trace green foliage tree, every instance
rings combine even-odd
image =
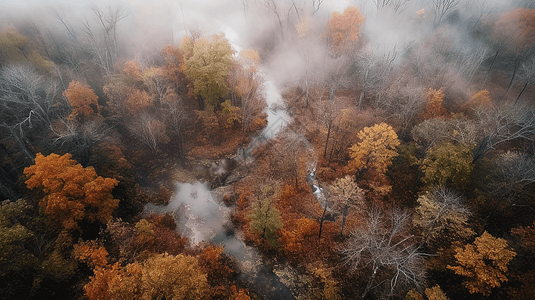
[[[508,279],[506,275],[509,263],[517,253],[509,249],[508,244],[504,239],[494,237],[486,231],[481,236],[476,238],[473,244],[468,244],[463,247],[459,247],[455,249],[456,253],[455,255],[458,265],[452,266],[448,265],[447,268],[452,270],[458,275],[467,277],[463,284],[471,294],[476,293],[480,293],[487,297],[491,294],[492,288],[500,286],[502,282],[506,282]]]
[[[273,204],[273,196],[268,196],[272,187],[268,186],[263,187],[261,192],[257,193],[259,199],[252,204],[252,211],[249,216],[251,220],[250,229],[257,234],[258,234],[269,243],[272,247],[277,248],[279,245],[277,231],[282,228],[283,225],[281,215],[278,209]]]
[[[193,82],[195,93],[204,99],[205,109],[209,111],[213,111],[216,105],[219,104],[219,99],[227,93],[228,88],[226,80],[229,68],[232,62],[233,51],[227,39],[222,35],[213,35],[211,40],[207,38],[200,38],[193,41],[185,42],[183,49],[187,58],[185,75]],[[193,42],[193,48],[185,47]]]
[[[472,153],[472,147],[460,144],[453,144],[449,142],[446,142],[432,147],[427,151],[425,159],[422,162],[421,168],[424,174],[422,181],[428,185],[437,184],[460,189],[464,189],[470,180],[470,177],[474,167]]]

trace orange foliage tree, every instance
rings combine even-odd
[[[475,117],[474,110],[480,107],[492,107],[492,102],[490,94],[488,90],[481,90],[472,96],[471,99],[460,107],[460,110],[470,117]]]
[[[426,102],[422,116],[422,119],[425,120],[438,117],[444,117],[448,115],[448,111],[443,107],[443,102],[444,96],[443,89],[435,90],[437,89],[429,89],[426,98]]]
[[[227,287],[230,285],[230,280],[234,272],[228,265],[228,261],[226,260],[224,255],[222,255],[224,248],[212,245],[205,248],[202,253],[198,256],[199,264],[207,275],[207,280],[211,287],[212,298],[223,299],[227,299],[231,296]]]
[[[327,37],[331,45],[331,48],[333,52],[340,54],[346,51],[358,41],[361,26],[364,22],[365,18],[360,12],[359,8],[354,6],[350,6],[345,9],[343,13],[335,12],[332,14],[327,27]]]
[[[24,169],[24,173],[28,178],[25,183],[29,189],[38,189],[44,193],[44,197],[40,200],[39,204],[49,218],[58,223],[66,230],[79,229],[78,222],[84,220],[91,222],[98,221],[105,224],[111,220],[113,211],[118,207],[119,200],[113,198],[111,191],[118,184],[117,180],[98,176],[92,167],[85,168],[72,159],[69,153],[62,156],[52,154],[46,157],[39,153],[35,157],[35,164]]]
[[[91,300],[138,299],[208,299],[209,291],[206,276],[200,268],[197,259],[191,256],[181,255],[174,256],[163,254],[150,257],[142,263],[132,263],[122,269],[118,263],[103,268],[97,267],[89,283],[84,286],[85,295]]]
[[[99,246],[94,240],[87,242],[82,242],[74,245],[74,249],[73,253],[77,260],[84,262],[88,265],[94,268],[97,267],[103,267],[108,264],[107,258],[108,254],[107,250],[103,246]]]
[[[101,108],[98,104],[98,97],[88,85],[83,84],[78,81],[71,81],[67,89],[62,93],[67,99],[72,109],[71,118],[78,118],[76,117],[85,118],[95,116],[100,113],[100,108]]]
[[[145,91],[143,91],[135,89],[131,94],[127,100],[125,101],[125,105],[126,109],[130,114],[134,115],[144,110],[149,107],[153,106],[153,100],[151,96]]]

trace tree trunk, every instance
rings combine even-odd
[[[308,75],[306,75],[305,78],[305,87],[306,99],[305,97],[306,101],[306,106],[308,109],[309,105],[309,92],[308,79]]]
[[[375,279],[376,273],[377,272],[376,263],[374,262],[372,269],[372,273],[371,277],[368,282],[366,287],[361,297],[362,299],[366,299],[365,298],[369,291]]]
[[[518,63],[520,60],[520,54],[518,54],[515,60],[513,73],[512,76],[511,80],[505,93],[503,96],[506,96],[512,87],[513,85],[517,70],[518,70]]]
[[[360,94],[357,106],[360,110],[361,106],[365,93],[365,90],[363,89],[362,88],[361,94]]]
[[[515,99],[515,103],[516,105],[518,101],[528,85],[529,81],[526,81],[523,87],[523,88],[519,94],[516,100]]]
[[[182,134],[182,130],[178,135],[177,140],[178,138],[178,144],[180,160],[180,164],[184,169],[185,165],[185,156],[183,143]]]
[[[499,51],[496,51],[496,53],[491,63],[491,64],[488,69],[485,77],[482,84],[482,89],[483,89],[489,76],[493,66],[496,60],[499,53]]]
[[[323,157],[326,159],[326,157],[328,145],[329,140],[332,126],[332,122],[331,121],[328,125],[328,130],[325,144]]]
[[[320,218],[320,223],[319,234],[318,236],[320,240],[321,238],[323,223],[324,222],[327,208],[327,203],[324,203],[324,208],[321,219]]]
[[[346,219],[348,212],[349,207],[345,206],[342,212],[342,217],[341,230],[340,235],[343,236],[343,232],[344,230]]]

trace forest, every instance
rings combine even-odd
[[[535,5],[532,0],[309,0],[175,1],[158,1],[148,5],[133,1],[58,3],[41,8],[0,5],[0,299],[229,299],[233,300],[290,299],[308,300],[377,299],[434,300],[443,299],[532,299],[535,291],[535,108]]]

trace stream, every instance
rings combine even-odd
[[[176,182],[176,190],[173,196],[166,205],[147,204],[144,209],[145,214],[153,212],[160,213],[171,213],[177,221],[177,229],[182,236],[187,236],[194,246],[202,242],[208,242],[224,246],[224,252],[235,259],[241,271],[240,279],[247,284],[249,289],[264,299],[291,300],[295,299],[288,287],[281,283],[278,276],[274,274],[271,267],[266,266],[264,258],[252,247],[246,245],[240,238],[240,232],[236,231],[230,221],[231,208],[225,206],[222,202],[221,196],[210,188],[209,184],[204,182],[188,183]],[[235,160],[248,159],[254,149],[276,136],[279,131],[287,125],[290,119],[287,113],[279,91],[272,81],[266,80],[263,84],[263,90],[267,105],[267,126],[255,137],[251,141],[247,147],[239,150]]]

